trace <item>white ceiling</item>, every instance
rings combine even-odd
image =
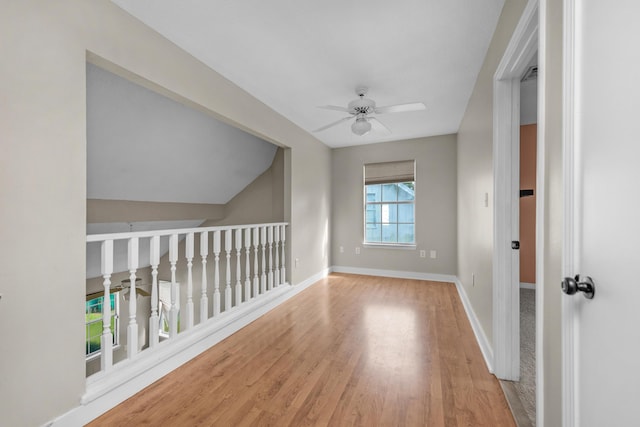
[[[344,117],[345,113],[317,109],[321,105],[345,105],[355,97],[354,89],[361,84],[370,87],[368,96],[380,106],[421,101],[428,107],[424,111],[384,115],[378,118],[393,131],[391,135],[352,135],[349,121],[315,135],[326,145],[336,147],[451,133],[457,132],[505,0],[348,0],[299,1],[275,0],[215,1],[193,0],[111,0],[308,132]]]
[[[93,65],[87,63],[87,198],[96,199],[225,204],[271,166],[277,147],[256,137]]]

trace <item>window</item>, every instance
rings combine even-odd
[[[171,297],[171,290],[172,282],[160,280],[158,288],[159,292],[159,336],[167,339],[170,335],[170,323]],[[176,306],[180,308],[180,292],[176,291]],[[180,330],[180,322],[179,309],[178,312],[178,333]],[[179,283],[176,283],[176,289],[180,289]]]
[[[85,351],[86,357],[94,356],[100,353],[101,349],[101,337],[103,330],[103,307],[104,295],[96,294],[87,295],[85,310],[86,334],[86,344]],[[119,328],[119,305],[118,298],[119,292],[110,293],[111,323],[111,330],[113,338],[113,342],[114,346],[118,344]]]
[[[364,166],[365,219],[364,243],[388,245],[415,245],[415,161],[410,161],[369,164]]]

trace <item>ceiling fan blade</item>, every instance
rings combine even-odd
[[[380,107],[375,108],[374,112],[378,114],[393,113],[408,112],[413,111],[417,111],[426,109],[426,106],[420,102],[415,103],[411,103],[394,105],[390,106]]]
[[[391,134],[391,132],[389,128],[384,125],[381,121],[374,117],[368,117],[368,119],[372,126],[372,131],[378,133],[387,134]]]
[[[337,125],[345,121],[347,121],[353,119],[353,118],[351,115],[350,117],[346,117],[322,127],[315,130],[312,132],[319,132],[325,130],[329,128]]]
[[[136,288],[136,291],[137,295],[145,297],[147,297],[151,295],[150,293],[142,289],[138,288]]]
[[[348,108],[344,107],[329,105],[325,105],[327,106],[319,106],[316,108],[320,108],[324,109],[333,110],[344,112],[350,112]]]

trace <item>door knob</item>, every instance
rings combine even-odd
[[[562,283],[562,290],[565,294],[570,295],[576,294],[579,291],[584,293],[585,298],[589,299],[593,299],[595,294],[595,285],[592,279],[588,276],[584,276],[576,275],[575,278],[565,277]]]

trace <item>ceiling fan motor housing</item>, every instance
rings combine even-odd
[[[368,98],[366,98],[362,95],[360,98],[352,101],[348,105],[348,109],[351,114],[369,114],[373,112],[375,108],[375,102]]]

